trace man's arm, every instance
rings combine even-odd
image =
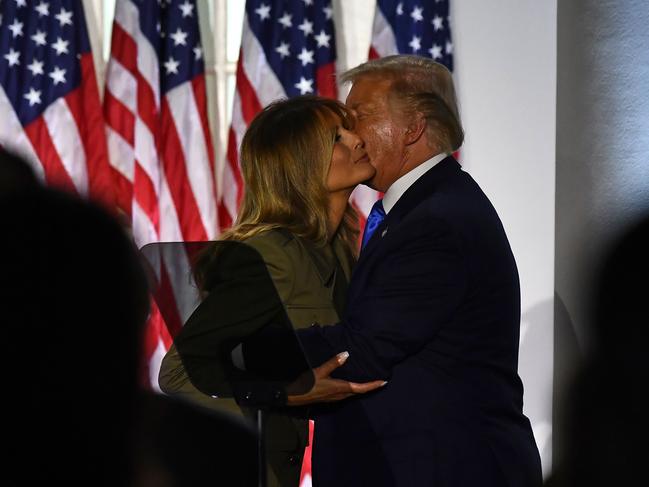
[[[357,382],[380,379],[388,380],[395,365],[422,349],[453,316],[467,289],[467,274],[466,265],[456,236],[445,221],[423,220],[409,223],[410,238],[405,240],[371,270],[372,274],[359,299],[350,304],[344,321],[332,326],[316,326],[303,330],[298,330],[298,336],[312,363],[319,364],[341,351],[348,351],[350,356],[346,363],[333,373],[335,377]]]

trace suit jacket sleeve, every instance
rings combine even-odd
[[[351,354],[344,366],[336,370],[334,376],[354,381],[388,380],[394,366],[423,348],[450,319],[462,299],[467,288],[466,262],[463,257],[459,240],[446,222],[438,220],[434,221],[429,218],[413,219],[396,230],[400,235],[392,236],[390,242],[379,242],[378,245],[390,245],[385,249],[372,249],[382,253],[377,261],[360,268],[356,272],[370,273],[364,281],[366,285],[349,303],[344,320],[333,326],[316,326],[298,331],[298,335],[313,365],[318,365],[337,353],[347,351]]]

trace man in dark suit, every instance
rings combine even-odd
[[[451,75],[442,65],[421,57],[394,56],[366,63],[346,73],[343,78],[353,84],[346,103],[357,115],[356,131],[363,139],[376,174],[368,185],[386,194],[370,213],[363,241],[363,249],[350,283],[347,309],[341,322],[332,326],[314,326],[297,332],[313,364],[321,364],[338,352],[350,352],[347,360],[332,376],[357,383],[383,378],[389,383],[379,390],[343,401],[317,407],[312,466],[315,485],[532,487],[542,484],[539,455],[528,419],[522,414],[523,388],[517,372],[520,315],[520,291],[516,264],[498,214],[477,184],[449,154],[459,148],[463,140]]]

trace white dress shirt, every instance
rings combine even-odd
[[[402,176],[389,187],[383,198],[382,202],[386,215],[387,215],[401,197],[407,190],[411,186],[425,173],[448,156],[446,153],[441,153],[429,159]]]

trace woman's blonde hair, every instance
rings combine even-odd
[[[240,162],[245,188],[237,220],[232,228],[220,236],[224,240],[243,240],[268,230],[282,228],[317,245],[324,245],[332,236],[328,227],[328,196],[326,181],[333,152],[338,124],[350,129],[352,117],[344,105],[337,101],[313,96],[301,96],[272,103],[257,115],[250,125],[242,141],[240,155]],[[358,231],[357,213],[349,203],[342,222],[336,233],[346,243],[351,255],[355,254]]]

